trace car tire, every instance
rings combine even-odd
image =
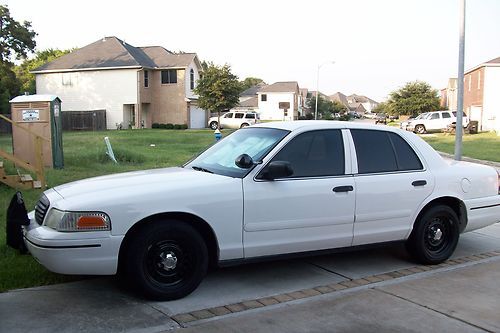
[[[242,123],[240,127],[241,128],[243,128],[249,126],[249,124],[247,123]]]
[[[179,299],[186,296],[196,289],[206,274],[208,267],[208,252],[206,244],[200,234],[188,224],[173,220],[147,224],[136,233],[127,245],[124,260],[126,277],[130,285],[147,298],[163,301]]]
[[[449,206],[441,205],[436,205],[427,210],[419,219],[416,223],[410,236],[406,243],[406,247],[411,256],[420,263],[433,265],[441,263],[447,260],[453,253],[458,243],[459,235],[459,220],[457,215]]]
[[[218,123],[216,121],[212,121],[210,124],[210,128],[213,130],[216,130],[218,127]]]
[[[425,134],[426,132],[425,126],[420,124],[415,126],[415,132],[419,134]]]

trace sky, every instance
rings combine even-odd
[[[306,1],[284,0],[184,0],[180,1],[160,0],[125,1],[103,0],[70,1],[66,0],[0,0],[0,4],[8,6],[13,17],[19,21],[29,20],[37,34],[37,50],[52,48],[65,49],[85,46],[106,36],[115,36],[136,47],[158,45],[173,51],[196,52],[200,59],[222,65],[228,63],[239,78],[259,77],[269,84],[279,81],[297,81],[302,89],[316,90],[319,65],[319,91],[328,95],[339,91],[347,95],[354,93],[367,96],[378,101],[384,101],[390,92],[402,87],[407,81],[422,80],[437,89],[446,87],[448,78],[458,76],[459,0],[310,0]],[[466,6],[465,70],[500,56],[500,0],[468,0]]]

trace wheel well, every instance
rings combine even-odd
[[[198,231],[203,239],[205,240],[209,256],[209,264],[211,268],[217,265],[219,254],[219,249],[217,240],[214,232],[207,222],[196,215],[180,212],[171,212],[169,213],[162,213],[150,216],[134,224],[127,232],[120,246],[118,266],[118,271],[120,271],[123,266],[124,254],[130,241],[134,235],[147,225],[151,223],[158,223],[162,220],[166,219],[175,220],[188,224]]]
[[[432,200],[423,207],[416,218],[415,222],[419,221],[422,215],[429,209],[437,205],[444,205],[450,207],[457,215],[459,219],[459,233],[463,232],[467,224],[467,216],[465,204],[459,199],[454,197],[441,197]]]

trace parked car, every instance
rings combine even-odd
[[[400,129],[407,130],[407,127],[408,125],[411,121],[420,119],[426,116],[428,114],[426,113],[422,113],[416,116],[417,117],[410,116],[406,121],[402,121],[400,124]]]
[[[220,124],[219,128],[231,128],[236,129],[248,126],[253,125],[259,122],[259,115],[255,112],[241,112],[237,111],[235,112],[231,111],[226,113],[220,117]],[[211,117],[208,122],[209,127],[215,131],[218,127],[218,116],[214,117]]]
[[[435,111],[433,112],[429,112],[424,116],[419,119],[416,119],[408,123],[407,130],[422,134],[433,131],[441,131],[446,129],[450,125],[456,122],[456,112],[448,111]],[[463,125],[465,128],[468,124],[468,120],[466,116],[464,116]]]
[[[387,115],[384,113],[379,113],[377,114],[376,115],[375,120],[375,124],[376,124],[380,123],[387,124]]]
[[[73,182],[46,190],[29,216],[29,224],[23,227],[25,242],[32,255],[49,270],[58,273],[104,275],[120,273],[129,280],[129,284],[152,299],[171,300],[186,296],[199,285],[211,264],[222,266],[284,255],[396,241],[404,242],[413,258],[423,264],[438,264],[448,259],[456,248],[460,233],[471,231],[500,221],[499,175],[494,168],[465,162],[446,161],[424,141],[413,133],[390,127],[339,121],[295,121],[260,124],[235,131],[183,166],[110,175]],[[13,199],[14,205],[25,205]]]

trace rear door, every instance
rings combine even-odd
[[[353,245],[400,240],[405,238],[411,228],[416,210],[425,199],[431,194],[434,187],[434,177],[425,167],[422,160],[406,140],[397,133],[381,130],[351,129],[350,131],[355,148],[355,157],[357,168],[355,172],[356,204]]]

